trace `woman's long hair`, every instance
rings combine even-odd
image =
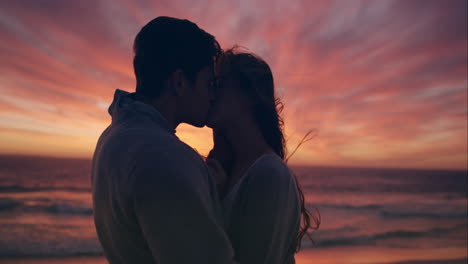
[[[255,102],[253,112],[262,134],[268,144],[276,153],[281,158],[287,162],[286,151],[286,144],[283,131],[284,123],[281,115],[283,108],[282,102],[275,95],[273,76],[270,68],[266,62],[259,57],[249,52],[239,52],[237,46],[224,52],[222,60],[230,66],[230,70],[235,74],[240,83],[240,87],[255,98]],[[304,194],[296,176],[294,175],[300,201],[301,219],[301,223],[297,238],[291,246],[296,252],[300,251],[302,238],[306,236],[313,241],[308,231],[310,229],[318,229],[320,224],[320,215],[316,216],[311,213],[306,207]],[[313,219],[314,227],[310,224]]]

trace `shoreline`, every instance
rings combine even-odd
[[[19,256],[15,257],[0,257],[0,264],[61,264],[65,263],[70,264],[109,264],[104,256],[78,256],[60,257],[34,256],[28,256],[22,257]]]
[[[40,256],[36,257],[32,256],[26,257],[21,257],[0,257],[0,264],[60,264],[64,263],[71,264],[109,264],[104,256],[91,256],[57,257],[50,257]],[[407,256],[407,258],[396,258],[392,259],[381,256],[379,258],[379,253],[375,252],[374,254],[363,254],[363,256],[358,257],[362,263],[395,264],[464,264],[468,259],[466,255],[457,257],[456,256],[444,258],[442,257],[429,259],[425,258],[416,258],[416,256]],[[332,257],[330,254],[314,252],[314,250],[307,249],[296,255],[296,264],[310,264],[314,263],[327,264],[336,264],[341,262],[340,257]],[[341,249],[341,253],[343,254],[345,250]],[[378,262],[372,262],[373,259]]]

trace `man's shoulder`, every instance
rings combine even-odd
[[[178,139],[175,135],[155,133],[141,141],[134,148],[132,156],[128,158],[131,160],[132,174],[137,182],[136,187],[140,192],[152,192],[160,187],[169,188],[165,191],[179,191],[183,190],[188,191],[204,187],[208,178],[208,170],[203,160],[198,153],[183,142]]]
[[[106,135],[104,134],[100,137],[104,137],[107,144],[124,146],[130,149],[133,148],[142,148],[146,149],[159,148],[159,149],[166,148],[180,148],[182,143],[175,135],[168,132],[157,126],[131,125],[121,125],[110,126]]]
[[[203,162],[197,152],[180,140],[173,134],[156,126],[146,127],[148,126],[136,126],[110,125],[100,137],[96,151],[105,156],[112,156],[116,160],[136,161],[140,164],[147,162],[151,163],[164,162],[168,165],[180,166],[180,164],[187,164],[187,166]]]
[[[183,164],[189,164],[191,161],[196,162],[202,162],[201,156],[192,148],[182,141],[179,138],[172,134],[166,133],[153,133],[153,134],[143,137],[138,140],[138,150],[150,153],[154,156],[156,160],[179,162],[183,162]]]
[[[179,139],[176,135],[157,127],[152,128],[133,128],[123,129],[116,137],[115,141],[127,141],[127,146],[130,151],[133,158],[138,160],[140,162],[138,163],[147,162],[155,163],[160,162],[167,166],[172,166],[185,167],[199,166],[203,161],[200,156],[196,151]]]

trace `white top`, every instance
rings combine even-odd
[[[235,259],[242,264],[285,264],[295,263],[294,256],[295,248],[291,246],[297,237],[300,225],[300,203],[295,179],[287,166],[277,155],[269,154],[259,157],[223,199],[223,205],[225,224],[235,252]]]
[[[110,264],[141,264],[224,263],[229,264],[233,263],[233,251],[226,233],[223,228],[221,206],[213,178],[209,175],[206,165],[196,152],[177,138],[166,120],[155,108],[132,99],[129,93],[116,89],[113,104],[108,108],[112,118],[112,123],[102,134],[98,142],[93,159],[92,182],[94,216],[97,233],[105,254]]]

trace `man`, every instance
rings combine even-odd
[[[112,117],[112,123],[103,133],[98,141],[93,160],[92,180],[94,216],[97,233],[109,263],[147,263],[170,264],[198,263],[202,264],[219,263],[223,264],[233,263],[232,248],[222,226],[221,211],[215,184],[209,175],[206,165],[197,153],[174,135],[175,129],[180,123],[186,123],[199,127],[204,127],[212,98],[210,88],[213,77],[214,61],[222,52],[215,38],[190,21],[167,17],[158,17],[143,27],[136,37],[134,44],[134,69],[137,82],[135,94],[116,90],[109,112]]]

